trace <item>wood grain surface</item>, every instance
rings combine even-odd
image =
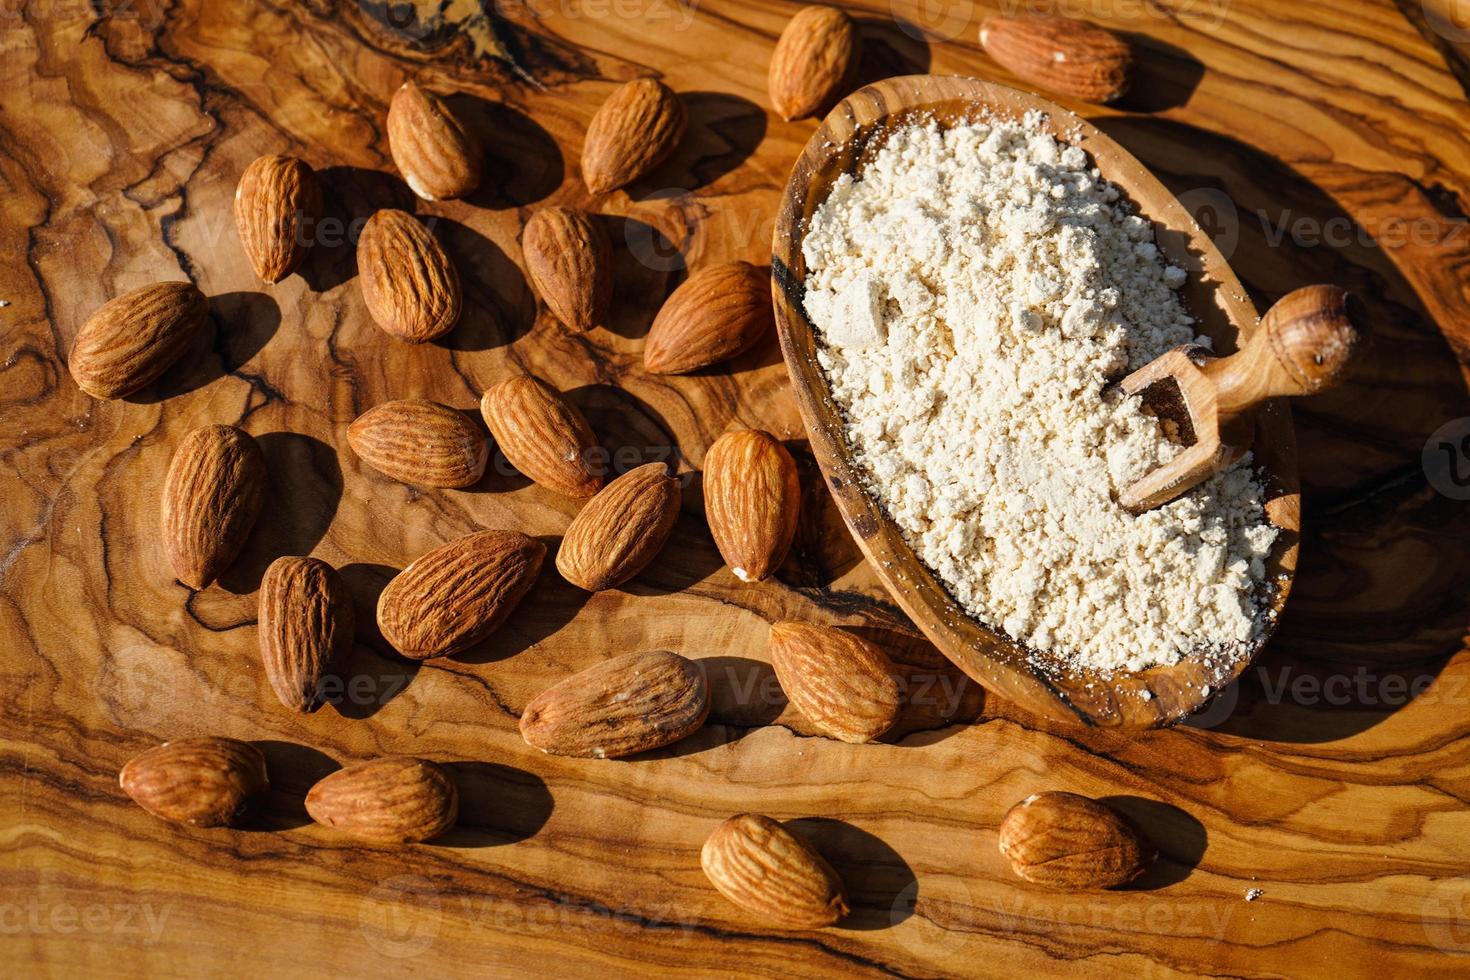
[[[961,681],[883,595],[816,475],[774,338],[725,369],[665,379],[641,372],[642,337],[660,301],[690,270],[733,258],[765,263],[781,185],[815,122],[783,123],[766,108],[765,68],[793,4],[768,0],[520,0],[411,3],[19,0],[0,12],[0,677],[0,967],[9,976],[400,975],[1401,976],[1466,972],[1470,947],[1470,655],[1470,517],[1466,508],[1470,262],[1470,26],[1447,1],[1096,0],[1059,5],[1131,34],[1142,50],[1135,93],[1113,110],[1071,104],[1148,165],[1209,223],[1259,309],[1304,282],[1339,283],[1366,298],[1378,345],[1354,382],[1295,406],[1305,507],[1301,564],[1281,630],[1244,678],[1187,727],[1130,735],[1049,723]],[[664,557],[625,587],[589,597],[550,574],[490,642],[451,660],[407,664],[366,628],[327,708],[305,717],[283,712],[258,665],[255,592],[266,564],[281,554],[313,554],[342,569],[364,623],[390,575],[433,545],[482,527],[517,527],[554,545],[578,506],[497,467],[471,491],[415,492],[364,467],[345,446],[348,423],[387,398],[423,397],[471,409],[486,386],[526,368],[573,394],[620,469],[666,456],[688,475],[680,524]],[[611,653],[666,647],[706,661],[717,704],[701,735],[650,757],[616,762],[546,758],[522,745],[516,715],[541,689]],[[220,586],[191,593],[168,572],[158,538],[158,486],[182,434],[204,423],[238,424],[259,439],[273,475],[265,518]],[[888,644],[912,671],[906,720],[887,745],[851,746],[812,736],[775,693],[764,650],[768,622],[788,617],[844,625]],[[996,826],[1012,803],[1046,788],[1111,799],[1159,841],[1164,859],[1137,887],[1088,895],[1045,892],[1014,877],[996,850]],[[803,467],[804,511],[792,558],[772,581],[745,587],[722,565],[703,522],[698,466],[718,434],[744,424],[785,437]],[[752,921],[705,883],[698,848],[718,820],[751,808],[778,818],[813,842],[846,878],[856,912],[843,927],[785,934]],[[127,287],[189,277],[212,298],[211,325],[184,363],[126,402],[90,400],[67,377],[63,360],[82,318]],[[367,318],[345,230],[386,205],[430,216],[465,278],[465,320],[439,344],[392,343]],[[124,760],[164,739],[208,733],[251,740],[266,751],[275,789],[264,817],[244,831],[176,829],[132,806],[115,784]],[[301,801],[312,782],[341,763],[406,751],[449,763],[463,795],[461,826],[436,844],[393,849],[354,844],[308,822]],[[551,203],[594,207],[617,242],[618,285],[610,326],[574,336],[539,309],[524,277],[518,232],[534,207]],[[302,273],[266,289],[253,278],[234,232],[230,202],[240,170],[262,153],[299,154],[322,173],[332,215]],[[469,201],[422,205],[394,175],[382,131],[387,99],[406,77],[446,91],[488,141],[488,179]],[[691,129],[676,156],[628,191],[589,200],[576,168],[585,123],[619,80],[656,73],[686,99]],[[930,71],[1015,81],[977,50],[979,20],[1002,3],[863,0],[863,79]]]

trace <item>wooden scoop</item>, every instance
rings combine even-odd
[[[1127,395],[1140,395],[1148,408],[1166,422],[1172,422],[1187,450],[1127,487],[1118,499],[1129,512],[1141,513],[1171,501],[1236,461],[1253,446],[1257,409],[1270,398],[1310,395],[1334,387],[1345,375],[1368,330],[1363,307],[1350,293],[1332,285],[1301,287],[1274,304],[1237,353],[1217,358],[1201,347],[1189,345],[1173,349],[1123,379],[1119,386]]]

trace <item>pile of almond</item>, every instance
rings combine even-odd
[[[408,396],[373,406],[347,426],[346,443],[366,465],[391,479],[422,488],[465,488],[482,480],[493,442],[513,467],[547,491],[583,502],[554,556],[555,574],[589,592],[619,587],[654,563],[679,523],[684,487],[660,462],[612,476],[597,465],[596,436],[577,406],[546,380],[519,374],[484,391],[478,421],[455,407]],[[550,684],[524,711],[519,726],[526,745],[561,756],[609,760],[661,748],[698,732],[710,712],[710,686],[700,663],[670,651],[632,651]],[[377,627],[397,652],[413,661],[455,655],[493,635],[547,571],[547,544],[513,527],[464,534],[421,555],[386,584],[376,606]],[[256,440],[240,428],[219,423],[196,429],[179,442],[160,491],[163,545],[176,578],[191,589],[208,589],[237,558],[259,516],[269,474]],[[704,508],[715,545],[739,581],[760,584],[783,566],[798,524],[801,493],[795,461],[781,440],[766,431],[734,430],[718,438],[705,454]],[[769,656],[789,702],[826,736],[857,744],[876,741],[892,730],[904,708],[896,667],[882,648],[840,628],[781,621],[771,627]],[[833,866],[803,838],[765,815],[741,814],[718,824],[703,847],[702,866],[715,888],[734,903],[779,926],[814,929],[838,922],[849,910],[844,886]],[[322,681],[353,645],[352,597],[336,570],[317,558],[288,556],[271,563],[259,587],[257,627],[263,673],[285,710],[305,713],[318,705]],[[390,208],[370,216],[357,242],[357,270],[367,315],[389,336],[416,345],[454,330],[464,304],[457,260],[417,216]],[[166,282],[137,289],[107,303],[82,325],[70,355],[70,373],[83,390],[98,398],[122,398],[151,383],[180,358],[208,317],[208,299],[189,283]],[[667,298],[647,334],[642,365],[651,374],[688,374],[730,360],[762,342],[773,329],[768,270],[735,260],[697,270]],[[1068,794],[1042,794],[1015,807],[1001,825],[1001,849],[1024,879],[1073,887],[1120,885],[1142,872],[1150,850],[1131,826],[1101,804]],[[350,764],[312,786],[304,805],[315,822],[364,841],[393,845],[430,840],[454,827],[459,795],[447,769],[427,759],[392,756]],[[120,785],[142,808],[166,820],[202,827],[237,824],[269,786],[261,751],[235,739],[204,737],[169,741],[135,757],[121,770]],[[615,294],[611,244],[599,216],[574,207],[546,206],[529,216],[522,239],[523,266],[550,315],[572,332],[604,325]],[[619,86],[590,121],[581,155],[582,182],[595,197],[645,178],[675,152],[688,123],[679,94],[646,77]],[[392,97],[385,122],[392,158],[407,187],[427,202],[474,195],[486,164],[480,140],[447,99],[408,80]],[[323,205],[313,168],[292,156],[265,156],[245,168],[236,191],[235,214],[243,251],[262,281],[279,283],[308,259],[307,229]],[[850,86],[861,48],[858,24],[836,8],[809,7],[796,14],[774,49],[769,74],[771,104],[785,120],[807,118],[830,107]],[[1126,85],[1126,56],[1095,28],[1076,29],[1081,60],[1066,62],[1062,86],[1111,99]],[[1065,23],[997,21],[987,27],[986,50],[1021,74],[1068,36]]]

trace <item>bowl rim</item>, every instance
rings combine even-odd
[[[889,78],[857,90],[837,104],[814,132],[790,173],[774,226],[772,245],[772,291],[781,346],[813,452],[845,523],[896,603],[948,659],[985,687],[1044,715],[1095,726],[1149,729],[1181,721],[1244,671],[1273,633],[1290,591],[1298,557],[1301,518],[1294,435],[1288,405],[1279,398],[1261,409],[1254,461],[1266,487],[1268,520],[1281,530],[1268,562],[1268,606],[1259,640],[1222,658],[1196,650],[1175,664],[1111,675],[1037,663],[1023,645],[967,613],[905,541],[896,523],[863,485],[863,472],[851,458],[842,415],[815,356],[819,343],[804,310],[802,242],[809,217],[824,200],[839,173],[858,173],[897,125],[929,118],[946,127],[988,115],[1015,118],[1033,111],[1045,114],[1044,126],[1057,137],[1088,152],[1092,161],[1154,227],[1158,249],[1191,273],[1183,292],[1198,331],[1211,337],[1222,354],[1257,326],[1260,316],[1223,255],[1180,202],[1140,161],[1090,122],[1044,98],[992,82],[960,76],[918,75]]]

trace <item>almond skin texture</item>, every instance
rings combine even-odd
[[[485,392],[481,404],[482,415],[502,454],[518,471],[541,486],[574,498],[591,497],[602,487],[603,479],[600,466],[595,458],[596,440],[583,414],[551,386],[532,376],[524,375],[501,382]]]
[[[419,197],[431,201],[463,197],[473,192],[480,184],[483,168],[482,146],[441,98],[409,80],[401,86],[391,100],[387,118],[387,129],[392,159],[408,185]]]
[[[124,792],[146,811],[166,821],[200,827],[235,825],[248,811],[252,803],[269,789],[264,755],[254,745],[232,739],[216,737],[193,737],[166,742],[135,757],[124,766],[118,780]]]
[[[526,224],[523,234],[522,247],[531,281],[554,317],[571,329],[585,331],[604,323],[612,292],[612,250],[605,231],[591,216],[579,210],[561,207],[546,207],[537,211]]]
[[[840,629],[795,622],[778,622],[771,627],[769,652],[777,678],[791,703],[816,727],[826,735],[850,743],[866,743],[879,737],[892,727],[902,711],[902,698],[894,675],[895,667],[880,647]]]
[[[155,380],[185,352],[208,318],[208,301],[193,284],[185,282],[163,282],[140,287],[111,300],[97,310],[81,325],[69,356],[69,370],[78,387],[93,397],[108,399],[126,397]]]
[[[769,68],[768,87],[773,108],[786,120],[790,121],[814,115],[837,100],[860,58],[861,41],[856,22],[843,11],[828,6],[811,6],[802,9],[791,19],[776,45]]]
[[[670,652],[658,651],[618,656],[582,671],[540,694],[527,705],[519,725],[525,743],[548,754],[588,758],[618,758],[669,745],[691,735],[702,726],[709,712],[708,687],[703,669],[694,662]]]
[[[364,413],[348,427],[348,441],[351,448],[367,464],[398,481],[419,487],[460,488],[475,485],[483,475],[488,459],[488,444],[482,432],[464,413],[435,402],[419,399],[404,399],[381,404]]]
[[[1126,95],[1131,79],[1134,58],[1129,44],[1117,34],[1084,21],[1049,15],[1014,17],[987,17],[981,26],[980,39],[987,54],[1018,77],[1037,86],[1090,102],[1105,103]]]
[[[258,277],[268,283],[276,283],[287,277],[299,266],[307,251],[310,225],[321,213],[322,203],[320,189],[313,169],[298,158],[284,156],[261,156],[251,163],[242,174],[235,195],[235,217],[242,246]]]
[[[813,929],[833,925],[849,913],[844,886],[834,869],[814,848],[769,817],[749,812],[728,818],[717,827],[702,847],[701,860],[706,876],[721,894],[743,909],[776,926],[793,929]]]
[[[263,454],[253,438],[240,429],[225,425],[210,425],[191,431],[176,449],[164,482],[162,505],[162,534],[165,551],[178,579],[194,590],[207,588],[236,559],[261,511],[266,483],[266,466]]]
[[[348,766],[327,776],[310,788],[304,803],[313,821],[358,839],[385,845],[427,841],[450,829],[457,821],[459,801],[457,788],[444,768],[428,760],[396,755]]]
[[[738,261],[711,267],[691,276],[670,295],[655,318],[647,337],[644,354],[645,370],[655,374],[685,374],[734,357],[758,343],[771,331],[774,320],[769,274],[765,268]]]
[[[357,260],[364,300],[374,321],[391,336],[412,343],[424,343],[446,334],[458,321],[462,308],[461,285],[456,267],[432,233],[412,215],[399,210],[387,209],[376,212],[364,226],[357,246]]]
[[[534,584],[545,558],[546,548],[541,541],[513,531],[491,530],[462,537],[424,554],[391,580],[380,595],[377,607],[377,620],[384,637],[403,656],[417,660],[449,655],[470,647],[497,629]]]
[[[589,123],[581,160],[584,183],[593,194],[600,194],[625,186],[650,172],[673,152],[684,135],[687,123],[687,114],[683,103],[673,91],[657,80],[642,77],[622,85],[609,96]]]
[[[650,463],[633,469],[611,482],[589,501],[568,526],[557,556],[556,567],[567,581],[594,593],[626,582],[645,568],[663,548],[677,521],[681,500],[681,486],[662,463]]]
[[[795,463],[784,446],[768,433],[752,430],[727,433],[712,445],[704,460],[704,490],[707,521],[718,548],[735,575],[743,582],[756,582],[768,578],[784,561],[797,527],[800,504],[800,487]]]
[[[287,556],[276,559],[267,569],[259,590],[258,621],[259,646],[268,680],[283,705],[293,711],[308,712],[317,705],[322,677],[334,662],[340,662],[353,647],[354,615],[351,596],[339,575],[330,565],[316,558]]]
[[[1013,807],[1005,816],[999,830],[999,848],[1019,876],[1031,882],[1066,889],[1090,889],[1114,887],[1132,881],[1144,873],[1155,855],[1154,847],[1121,815],[1103,804],[1083,796],[1065,792],[1046,792],[1034,795]]]

